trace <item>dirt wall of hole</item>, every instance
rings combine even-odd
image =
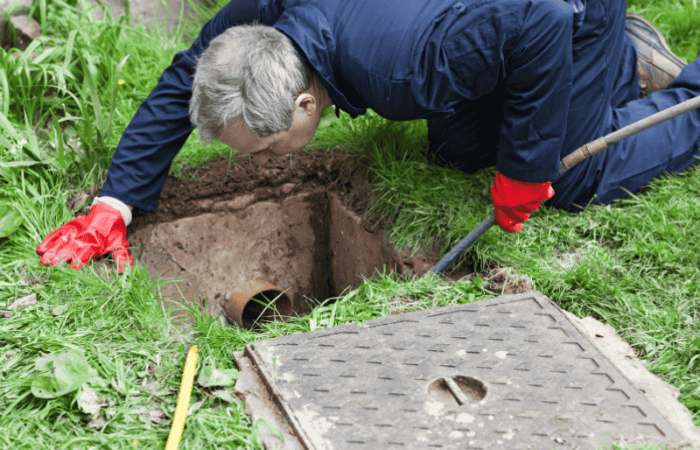
[[[361,218],[345,206],[337,194],[317,189],[275,200],[265,200],[249,204],[244,196],[222,202],[228,209],[159,223],[152,223],[137,228],[130,236],[133,256],[154,275],[173,282],[162,286],[162,296],[172,306],[179,308],[183,303],[198,304],[214,316],[222,316],[221,303],[228,301],[243,281],[259,279],[271,283],[284,290],[292,300],[294,312],[305,314],[318,302],[337,295],[348,287],[355,287],[378,270],[388,273],[394,271],[404,273],[414,267],[413,261],[407,263],[383,238],[383,233],[371,233],[364,229]],[[181,311],[174,314],[187,321],[188,313]]]

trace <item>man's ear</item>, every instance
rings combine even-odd
[[[303,93],[298,96],[295,101],[295,106],[302,109],[305,113],[311,113],[315,111],[316,107],[316,100],[314,96],[308,93]]]

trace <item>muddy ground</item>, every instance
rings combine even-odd
[[[159,206],[154,213],[137,211],[130,229],[135,229],[146,224],[170,221],[175,219],[200,215],[211,211],[215,203],[229,201],[245,195],[250,197],[250,203],[265,200],[276,200],[303,192],[326,191],[338,192],[353,210],[361,212],[370,196],[371,176],[367,163],[340,151],[310,150],[308,154],[295,154],[281,158],[273,158],[262,168],[249,161],[249,157],[244,155],[233,156],[230,162],[223,158],[210,162],[199,168],[185,170],[191,179],[179,179],[169,176],[161,193]]]

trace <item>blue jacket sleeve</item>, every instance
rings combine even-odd
[[[500,173],[516,180],[530,182],[543,182],[552,181],[557,173],[566,130],[569,103],[571,95],[573,70],[572,51],[572,38],[574,19],[571,6],[559,1],[535,2],[523,18],[521,31],[507,58],[506,99],[499,134],[499,147],[496,167]]]
[[[116,198],[131,206],[151,211],[155,210],[172,162],[194,128],[189,121],[189,101],[191,97],[192,79],[196,63],[195,59],[201,55],[211,40],[231,26],[258,21],[258,0],[233,0],[203,26],[198,37],[189,49],[176,54],[171,65],[164,71],[157,85],[141,105],[124,133],[114,154],[101,195]]]

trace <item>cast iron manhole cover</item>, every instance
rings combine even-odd
[[[683,438],[627,380],[581,334],[547,298],[536,292],[372,320],[360,327],[352,325],[293,335],[250,344],[235,357],[240,367],[253,369],[304,449],[487,449],[568,448],[593,449],[619,441],[680,442]]]

